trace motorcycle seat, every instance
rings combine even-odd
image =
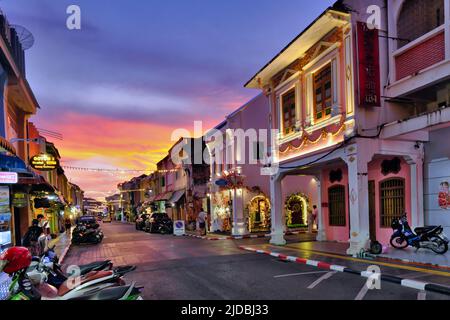
[[[110,300],[108,301],[114,300],[118,300],[124,297],[124,296],[130,288],[130,286],[120,286],[122,287],[117,287],[105,289],[100,291],[93,294],[83,296],[70,300]]]
[[[81,277],[79,285],[85,284],[85,283],[96,280],[101,278],[106,277],[113,275],[113,271],[92,271],[87,274]],[[75,288],[71,288],[72,279],[68,279],[62,284],[58,290],[58,296],[63,296],[67,294],[69,292]]]
[[[423,234],[431,231],[437,228],[437,226],[427,226],[425,227],[419,227],[414,229],[415,233],[418,234]]]
[[[110,260],[106,260],[104,261],[99,261],[88,264],[83,265],[79,266],[80,270],[80,275],[85,275],[92,271],[98,271],[106,268],[112,265]]]

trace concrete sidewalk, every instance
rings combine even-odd
[[[444,268],[450,268],[450,251],[443,255],[437,254],[432,251],[428,249],[417,249],[409,247],[402,250],[398,250],[392,247],[388,247],[387,251],[378,257],[405,262],[420,264],[425,264],[434,266],[438,266]]]
[[[49,247],[51,247],[55,246],[55,252],[57,255],[61,264],[64,259],[66,254],[70,247],[72,238],[71,236],[74,228],[73,227],[69,235],[66,231],[65,233],[61,233],[57,238],[50,241],[49,243]]]
[[[410,247],[403,250],[399,250],[391,247],[388,247],[385,253],[373,257],[377,260],[388,260],[419,265],[432,266],[450,270],[450,252],[448,252],[444,255],[439,255],[428,249],[421,249],[417,250]],[[328,253],[347,256],[346,252],[349,245],[348,243],[328,242],[302,242],[298,243],[290,243],[289,247],[307,251]]]

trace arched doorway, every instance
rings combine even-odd
[[[252,198],[249,202],[246,209],[248,216],[248,228],[249,232],[253,233],[258,232],[266,232],[270,231],[271,224],[271,220],[270,201],[265,195],[259,195]]]
[[[287,197],[285,204],[286,216],[286,224],[288,228],[303,228],[308,226],[308,215],[311,210],[310,202],[308,196],[302,193],[296,193]]]

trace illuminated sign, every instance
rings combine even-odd
[[[28,206],[28,195],[25,193],[16,193],[12,195],[12,206],[18,208],[24,208]]]
[[[48,154],[42,154],[34,156],[30,160],[30,164],[33,169],[40,171],[52,171],[56,169],[59,165],[59,161],[58,160],[55,156]]]
[[[0,172],[0,184],[14,184],[18,183],[18,176],[17,172]]]

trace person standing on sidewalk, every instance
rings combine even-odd
[[[72,225],[71,220],[69,217],[66,217],[65,220],[65,227],[66,233],[70,234]]]
[[[316,224],[316,230],[318,230],[318,217],[319,211],[316,205],[313,205],[312,220],[312,222],[315,226]]]
[[[204,211],[202,207],[201,210],[198,215],[197,220],[199,228],[200,234],[200,236],[202,236],[206,235],[206,227],[207,213],[205,212]]]
[[[39,225],[43,230],[44,233],[48,240],[50,240],[50,232],[51,234],[49,223],[45,218],[44,215],[40,214],[37,217],[38,222],[39,220]]]

